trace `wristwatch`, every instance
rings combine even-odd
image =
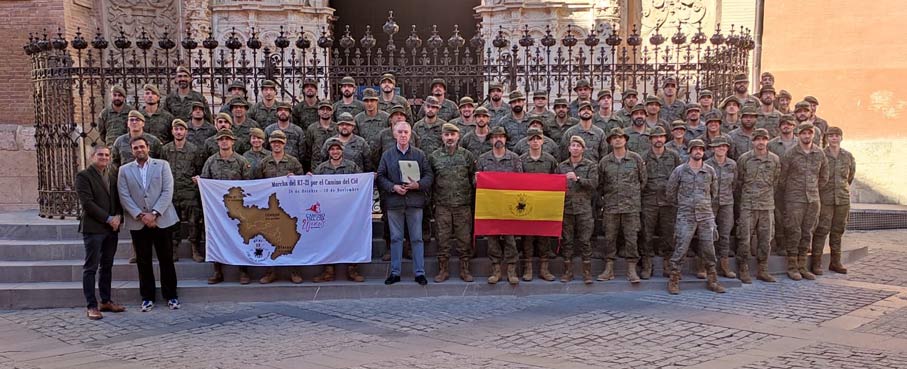
[[[151,211],[152,215],[154,215],[156,219],[157,218],[161,215],[158,211],[154,210]]]

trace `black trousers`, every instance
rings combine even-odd
[[[85,249],[85,256],[82,279],[83,285],[83,292],[86,299],[88,308],[94,308],[98,307],[98,301],[95,291],[96,279],[102,303],[111,302],[111,294],[112,268],[115,254],[117,250],[118,234],[112,231],[102,233],[87,233],[83,234],[83,238]]]
[[[172,228],[152,228],[144,227],[140,230],[130,231],[135,247],[139,279],[140,292],[142,300],[155,301],[155,280],[152,261],[152,253],[156,252],[159,264],[161,283],[161,293],[165,300],[177,298],[177,278],[172,258]]]

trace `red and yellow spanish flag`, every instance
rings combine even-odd
[[[545,174],[498,172],[478,172],[476,187],[475,226],[475,235],[520,235],[561,237],[566,181],[565,174]]]

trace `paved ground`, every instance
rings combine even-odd
[[[656,291],[582,295],[550,295],[523,297],[454,297],[333,301],[188,305],[175,312],[160,307],[149,313],[140,313],[133,304],[128,312],[89,322],[81,309],[0,311],[0,368],[492,368],[850,368],[907,368],[907,246],[902,246],[907,230],[848,234],[847,241],[871,244],[871,255],[854,264],[849,275],[828,275],[815,282],[794,282],[784,279],[778,284],[753,283],[720,296],[703,290],[684,291],[679,297]]]

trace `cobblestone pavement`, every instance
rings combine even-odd
[[[189,304],[173,312],[161,306],[146,314],[133,305],[123,314],[106,314],[102,321],[87,321],[81,309],[0,311],[0,368],[346,368],[369,369],[400,368],[722,368],[872,368],[907,368],[907,267],[907,249],[899,249],[897,243],[907,238],[907,231],[881,231],[847,234],[847,242],[883,245],[858,262],[849,264],[849,275],[827,274],[816,281],[793,282],[782,277],[775,285],[758,282],[719,295],[700,289],[684,290],[678,297],[655,291],[560,295],[397,298],[303,302],[297,301],[246,303]]]

